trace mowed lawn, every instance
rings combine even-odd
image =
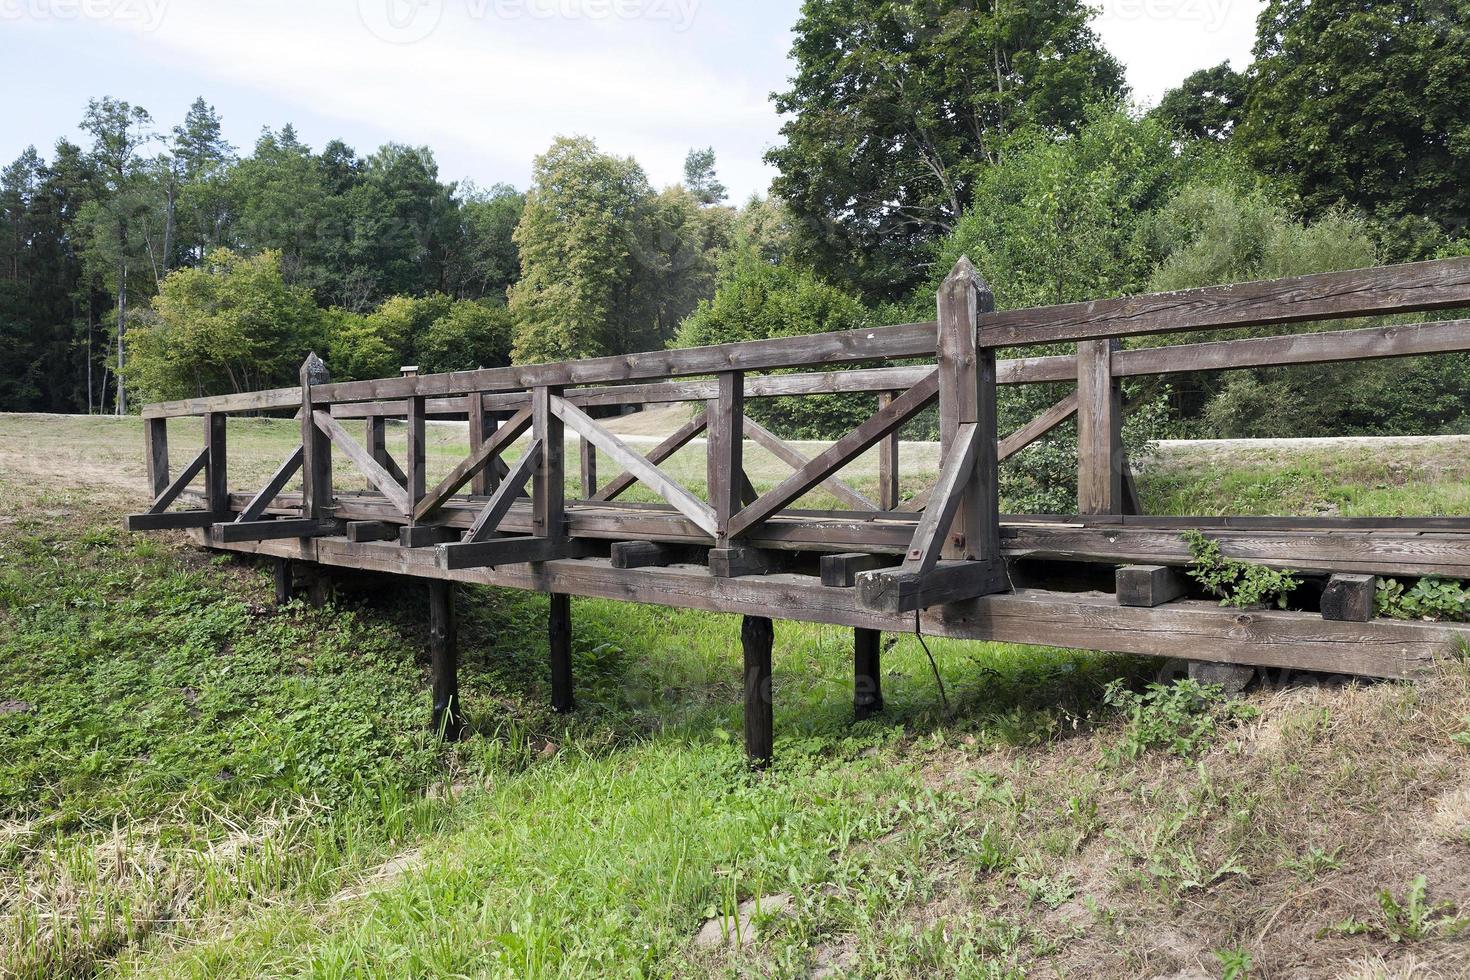
[[[0,972],[6,975],[391,976],[1464,976],[1470,965],[1470,776],[1470,670],[1456,660],[1419,683],[1323,684],[1285,677],[1234,702],[1182,686],[1137,697],[1165,666],[1148,659],[1005,645],[928,640],[943,690],[918,639],[895,634],[883,661],[887,711],[863,724],[851,721],[851,631],[779,621],[775,650],[776,766],[764,775],[747,771],[740,748],[738,619],[592,599],[574,602],[578,712],[561,718],[547,710],[543,596],[469,588],[461,605],[462,691],[473,734],[447,747],[426,733],[425,596],[411,583],[369,580],[345,586],[332,606],[273,608],[268,566],[193,549],[182,535],[125,535],[120,516],[145,504],[139,421],[0,415]],[[1470,513],[1470,464],[1460,442],[1166,452],[1142,478],[1145,502],[1158,513]],[[289,421],[233,420],[230,429],[233,487],[261,482],[295,443]],[[462,426],[431,427],[430,465],[444,473],[465,450]],[[932,448],[907,449],[906,490],[932,479]],[[199,444],[198,422],[170,426],[176,466]],[[749,446],[753,481],[773,486],[787,469]],[[671,469],[700,493],[703,458],[694,446]],[[862,491],[875,485],[870,457],[844,474]],[[339,458],[339,486],[364,485]]]

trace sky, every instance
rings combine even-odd
[[[532,160],[558,134],[591,135],[605,151],[635,156],[658,187],[679,180],[688,148],[714,146],[722,179],[738,201],[765,190],[773,174],[761,157],[779,138],[780,119],[768,99],[792,74],[787,55],[801,0],[0,0],[0,89],[7,93],[0,123],[0,161],[11,160],[32,143],[46,156],[58,136],[83,141],[76,128],[89,98],[109,95],[149,109],[160,132],[180,122],[196,95],[216,106],[229,141],[247,152],[263,127],[293,123],[303,141],[316,148],[337,137],[365,153],[388,141],[431,146],[439,162],[441,179],[527,186]],[[1262,0],[1104,0],[1094,27],[1125,66],[1136,100],[1149,105],[1194,70],[1229,60],[1239,69],[1247,64]]]

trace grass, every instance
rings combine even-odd
[[[1275,685],[1234,703],[1188,687],[1148,688],[1160,666],[1150,660],[994,644],[930,641],[950,697],[945,708],[919,643],[898,635],[884,657],[885,713],[852,723],[849,630],[778,622],[775,685],[778,766],[763,776],[746,771],[740,750],[738,619],[589,599],[573,603],[579,712],[563,719],[546,710],[544,597],[473,588],[462,604],[462,691],[473,735],[449,747],[426,736],[424,596],[370,579],[343,588],[328,608],[272,608],[267,568],[193,550],[178,535],[128,536],[115,529],[143,483],[137,422],[0,416],[0,973],[22,976],[808,975],[823,971],[859,976],[1464,975],[1470,954],[1457,918],[1470,901],[1470,783],[1464,779],[1470,670],[1456,663],[1419,685]],[[1230,506],[1257,478],[1260,510],[1310,512],[1330,489],[1395,459],[1248,460],[1241,469],[1171,463],[1144,482],[1154,508],[1210,504],[1200,485],[1212,478]],[[1380,503],[1414,512],[1465,480],[1461,462],[1424,453],[1378,491]],[[266,475],[291,444],[289,426],[247,422],[230,427],[236,486]],[[743,902],[791,897],[780,913],[755,913],[752,942],[704,947],[692,940],[708,918],[734,925]],[[432,457],[447,470],[461,436],[436,426]]]

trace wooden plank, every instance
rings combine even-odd
[[[630,569],[648,567],[659,567],[688,561],[691,557],[687,546],[663,544],[649,541],[619,541],[612,544],[610,548],[610,563],[613,568]]]
[[[166,418],[145,418],[144,424],[146,465],[151,497],[157,500],[170,486],[169,468],[169,456]]]
[[[532,424],[532,411],[528,408],[519,412],[496,429],[492,435],[475,449],[432,489],[423,495],[415,510],[415,520],[426,520],[442,507],[444,503],[474,477],[483,472],[490,463],[509,448]]]
[[[1181,569],[1160,565],[1130,565],[1117,568],[1115,575],[1115,594],[1118,604],[1126,606],[1152,607],[1173,601],[1187,594],[1190,581]]]
[[[399,547],[407,549],[429,549],[445,543],[462,541],[463,532],[456,528],[442,524],[418,524],[414,525],[400,526],[396,537]]]
[[[1006,589],[1009,585],[1003,563],[977,560],[943,560],[927,571],[910,570],[906,567],[861,573],[857,577],[856,592],[859,603],[867,608],[894,613],[903,613],[975,598]]]
[[[495,420],[487,415],[484,392],[473,392],[466,396],[466,410],[469,432],[470,457],[478,455],[489,438],[493,437],[498,426]],[[493,493],[501,475],[495,467],[480,466],[475,469],[470,479],[470,494],[480,496],[487,496]]]
[[[586,500],[595,497],[598,485],[596,446],[584,439],[579,441],[580,469],[582,496]]]
[[[572,630],[570,596],[562,593],[551,593],[548,611],[548,648],[553,712],[567,713],[575,710],[572,664]]]
[[[316,387],[328,381],[330,376],[324,363],[313,352],[304,361],[299,372],[299,397],[302,410],[300,421],[303,452],[302,474],[303,480],[303,516],[320,519],[332,516],[333,497],[332,480],[332,442],[326,432],[316,423],[315,412],[319,403],[315,393]]]
[[[854,628],[854,716],[856,720],[864,720],[883,710],[884,706],[881,683],[881,631],[860,628]]]
[[[894,430],[878,442],[879,454],[878,476],[879,496],[879,508],[883,510],[895,510],[900,504],[899,440],[899,430]],[[883,391],[878,393],[878,409],[886,408],[899,393],[893,391]]]
[[[426,451],[426,413],[425,400],[421,395],[408,398],[407,429],[407,442],[405,463],[407,478],[405,487],[407,498],[404,513],[413,516],[416,523],[419,504],[425,497],[427,460]]]
[[[302,446],[297,446],[268,480],[264,486],[249,502],[236,518],[237,522],[246,523],[260,520],[268,508],[289,481],[301,467],[304,453]]]
[[[345,526],[345,536],[349,541],[356,542],[397,541],[399,536],[399,526],[377,521],[348,521]]]
[[[954,433],[948,455],[943,457],[943,466],[930,501],[916,527],[903,566],[905,572],[922,574],[932,569],[943,554],[949,550],[947,538],[959,512],[961,503],[967,492],[967,483],[973,476],[980,437],[977,425],[972,422],[961,425]]]
[[[219,516],[208,510],[193,510],[187,511],[149,513],[126,516],[124,520],[125,529],[133,532],[180,529],[206,528],[211,526],[219,520]]]
[[[406,486],[408,478],[386,447],[386,420],[381,417],[370,417],[366,420],[363,446],[374,461],[390,474],[398,485]],[[332,413],[334,418],[340,418],[336,411],[334,406]]]
[[[796,471],[810,463],[810,459],[798,450],[753,420],[746,417],[744,421],[744,435],[764,448]],[[833,475],[821,480],[820,485],[840,501],[857,509],[871,511],[886,509],[870,500],[837,476]],[[896,430],[879,441],[880,448],[889,441],[896,438]]]
[[[578,542],[565,539],[553,540],[540,537],[503,537],[485,541],[441,544],[435,549],[438,565],[445,570],[453,570],[547,561],[575,557],[585,553],[586,549]]]
[[[211,530],[211,537],[221,543],[267,540],[285,538],[302,538],[328,536],[340,533],[340,524],[333,520],[302,518],[255,521],[246,523],[236,522],[215,523]]]
[[[928,636],[1028,644],[1371,676],[1407,677],[1431,668],[1435,658],[1456,656],[1462,640],[1470,639],[1470,625],[1377,619],[1367,624],[1326,621],[1316,612],[1250,611],[1223,608],[1214,602],[1183,600],[1154,609],[1118,606],[1113,595],[1021,590],[933,608],[918,614],[919,627]],[[602,558],[448,572],[436,566],[432,552],[406,551],[386,544],[352,544],[339,536],[305,541],[249,542],[230,546],[230,550],[320,561],[327,564],[508,587],[630,601],[735,614],[760,615],[779,609],[784,618],[905,633],[914,632],[916,616],[871,610],[859,605],[854,590],[821,587],[811,576],[789,574],[725,579],[713,578],[705,568],[684,565],[665,568],[614,569]]]
[[[275,604],[278,608],[286,605],[292,600],[295,588],[294,562],[285,558],[276,558],[273,562],[273,579]]]
[[[532,423],[533,438],[542,444],[541,463],[533,475],[533,518],[532,527],[534,535],[557,542],[566,536],[566,521],[564,479],[564,427],[562,418],[553,411],[553,400],[559,395],[557,390],[543,386],[533,390]]]
[[[715,511],[584,413],[559,397],[552,396],[550,409],[551,414],[562,421],[579,435],[591,441],[625,470],[632,473],[642,482],[657,493],[712,537],[718,536],[719,532]]]
[[[541,462],[543,454],[543,447],[540,440],[533,440],[504,481],[502,481],[488,502],[476,517],[464,539],[468,542],[477,542],[491,539],[497,532],[500,524]]]
[[[432,708],[430,724],[431,731],[450,741],[457,741],[463,733],[463,714],[461,710],[458,685],[458,636],[455,605],[457,585],[450,581],[430,580],[429,585],[429,641]]]
[[[856,583],[856,576],[862,572],[892,567],[895,563],[894,557],[888,555],[869,553],[839,553],[822,555],[819,560],[819,572],[821,582],[824,586],[838,588],[853,588]]]
[[[905,423],[938,395],[939,377],[936,369],[924,381],[919,383],[818,455],[776,487],[748,505],[730,521],[730,536],[739,535],[772,515],[820,483],[825,477],[853,460],[883,436]]]
[[[999,508],[996,452],[997,428],[995,351],[976,342],[976,335],[982,321],[988,322],[995,308],[991,291],[967,258],[961,257],[938,291],[938,360],[940,380],[939,399],[941,459],[963,450],[958,442],[961,425],[976,424],[978,431],[970,468],[959,483],[963,493],[941,553],[945,559],[993,560],[999,555],[998,532]]]
[[[409,492],[361,446],[353,440],[342,425],[326,411],[314,410],[313,417],[316,427],[327,436],[331,444],[340,449],[367,478],[372,485],[401,513],[407,516],[410,512]]]
[[[701,412],[676,430],[650,451],[645,458],[650,463],[656,466],[671,456],[707,427],[708,415],[707,410]],[[606,501],[613,500],[639,479],[634,474],[625,471],[616,478],[600,489],[591,499]]]
[[[744,736],[747,756],[752,765],[762,769],[769,764],[773,754],[773,717],[772,656],[774,629],[771,618],[748,615],[742,619],[741,642],[744,663],[743,706]]]
[[[1202,330],[1470,306],[1470,258],[1455,258],[1417,263],[1243,283],[999,313],[985,324],[979,339],[980,346],[1003,347],[1100,339],[1194,330]]]
[[[188,485],[207,465],[209,451],[207,446],[199,452],[196,456],[153,501],[147,513],[152,514],[162,514],[177,499]]]
[[[742,372],[722,372],[717,379],[718,395],[707,403],[706,414],[708,421],[707,462],[706,468],[707,498],[714,514],[716,540],[722,546],[728,545],[728,527],[730,519],[742,507],[743,452],[744,436],[748,421],[744,415],[744,377]]]
[[[1074,391],[1042,412],[1027,423],[1000,441],[997,450],[997,462],[1004,461],[1041,438],[1077,412],[1078,404],[1078,392]]]
[[[1122,404],[1120,384],[1112,376],[1110,364],[1115,340],[1085,341],[1078,344],[1077,425],[1078,489],[1077,494],[1079,514],[1121,513],[1123,501],[1122,463]]]
[[[765,575],[780,568],[785,564],[780,553],[739,545],[724,547],[709,548],[707,559],[710,572],[715,576],[725,578],[753,575]]]
[[[211,413],[204,416],[204,446],[206,455],[205,474],[205,504],[207,509],[221,517],[227,517],[231,513],[228,479],[227,428],[228,417],[220,413]]]
[[[1359,574],[1333,574],[1323,590],[1320,607],[1323,618],[1330,620],[1360,622],[1368,622],[1374,618],[1376,593],[1378,580],[1376,576]]]

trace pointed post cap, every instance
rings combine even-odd
[[[980,313],[992,312],[994,308],[993,295],[989,286],[967,256],[962,255],[955,264],[942,285],[940,293],[951,293],[955,287],[973,289],[978,298],[977,306]]]
[[[320,385],[330,383],[330,374],[328,368],[315,352],[311,352],[303,363],[300,370],[300,380],[303,385]]]

